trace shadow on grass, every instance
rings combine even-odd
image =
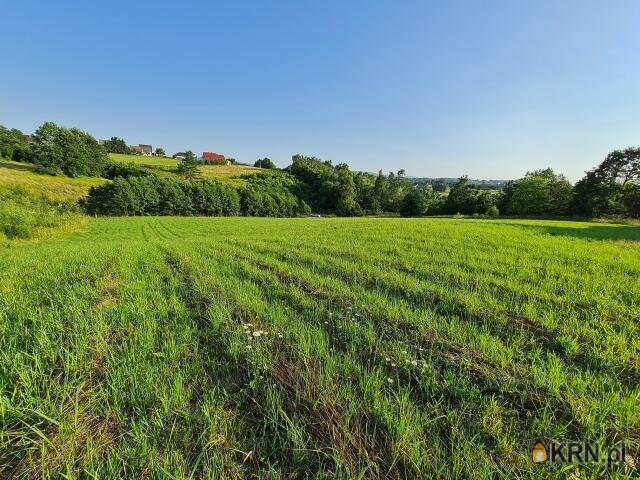
[[[600,225],[576,226],[532,225],[520,225],[521,227],[534,230],[540,233],[555,236],[565,236],[590,240],[600,240],[631,241],[640,242],[640,226],[630,225],[611,225],[604,224]]]
[[[10,170],[25,171],[33,172],[36,166],[32,164],[22,163],[8,162],[2,161],[0,164],[0,168],[5,168]]]

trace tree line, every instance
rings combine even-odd
[[[434,189],[432,185],[413,183],[402,170],[385,174],[381,171],[376,174],[352,171],[346,163],[337,164],[314,157],[299,154],[293,156],[291,165],[279,171],[269,158],[258,159],[254,165],[266,170],[262,175],[245,178],[245,185],[238,191],[238,214],[278,216],[302,215],[313,212],[343,216],[394,214],[409,216],[453,214],[495,216],[572,216],[587,217],[620,216],[640,218],[640,147],[610,152],[601,164],[586,173],[574,186],[564,176],[549,169],[536,170],[499,188],[488,188],[471,185],[467,177],[461,177],[454,186]],[[125,152],[126,143],[114,136],[102,146],[93,136],[77,128],[65,128],[47,121],[31,136],[25,136],[19,130],[0,127],[0,157],[36,164],[41,172],[53,175],[82,176],[100,176],[114,180],[121,179],[117,184],[94,192],[94,198],[87,202],[94,213],[119,214],[173,212],[172,207],[140,207],[135,193],[173,196],[181,214],[203,214],[219,210],[198,207],[197,196],[213,199],[211,191],[222,192],[218,185],[202,187],[204,180],[199,179],[198,162],[190,151],[174,172],[183,180],[149,179],[150,172],[140,166],[117,164],[109,161],[107,151]],[[95,206],[100,197],[106,202],[109,195],[130,198],[133,203],[117,210]],[[190,208],[185,207],[179,189],[188,197],[194,191]],[[226,191],[217,195],[235,203],[235,198],[227,197]]]

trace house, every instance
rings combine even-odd
[[[149,156],[152,155],[153,149],[152,145],[140,144],[137,146],[132,146],[128,147],[134,152]]]
[[[182,160],[183,159],[186,157],[186,153],[184,152],[177,152],[171,157],[174,159]]]
[[[204,151],[202,156],[202,160],[204,164],[219,165],[228,165],[232,162],[226,159],[224,155],[213,152],[208,152]]]

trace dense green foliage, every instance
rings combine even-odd
[[[443,212],[450,214],[461,214],[472,215],[477,214],[481,215],[486,214],[491,207],[495,207],[498,200],[497,192],[489,190],[473,188],[468,182],[467,176],[460,178],[457,184],[454,185],[449,192],[444,203]]]
[[[622,468],[607,470],[599,464],[554,466],[531,464],[530,449],[533,439],[588,440],[610,445],[622,438],[637,438],[640,422],[639,312],[640,234],[638,227],[589,223],[447,219],[299,219],[143,217],[94,219],[88,231],[65,240],[0,249],[0,478],[19,478],[366,479],[629,478]]]
[[[271,159],[264,157],[266,158],[259,159],[254,163],[254,167],[270,169],[273,169],[277,168],[276,166]]]
[[[141,177],[117,178],[112,182],[91,189],[84,205],[88,214],[124,216],[139,215],[184,215],[223,216],[240,214],[240,202],[238,194],[235,189],[214,180],[194,180],[188,181],[152,176]]]
[[[31,146],[21,131],[17,129],[8,129],[0,124],[0,158],[4,158],[16,161],[28,161],[31,157]]]
[[[161,147],[157,147],[155,150],[155,155],[158,156],[166,156],[166,154],[165,150]]]
[[[97,140],[87,133],[75,128],[67,128],[61,127],[51,122],[46,122],[36,130],[33,136],[32,152],[30,160],[34,163],[40,165],[52,173],[60,172],[72,177],[83,176],[101,176],[107,161],[107,152],[98,144]]]
[[[401,209],[401,214],[404,216],[423,216],[440,213],[442,210],[442,197],[433,191],[432,187],[419,187],[412,190],[404,197]]]
[[[245,175],[241,177],[247,182],[239,191],[241,199],[241,208],[243,215],[252,216],[287,217],[308,215],[312,210],[300,196],[302,187],[295,177],[283,172],[270,172],[262,174]]]
[[[501,211],[514,216],[545,216],[554,215],[558,216],[567,215],[572,201],[572,186],[564,176],[555,174],[551,169],[528,172],[524,178],[509,183],[504,187],[501,202]]]
[[[103,145],[107,152],[111,153],[122,154],[130,154],[132,153],[130,149],[124,140],[118,137],[111,137],[110,139],[105,141]]]
[[[599,166],[587,172],[586,176],[575,185],[575,199],[573,203],[573,210],[579,214],[592,217],[612,215],[620,215],[640,218],[640,148],[628,148],[624,150],[618,150],[611,152]]]
[[[286,170],[300,180],[305,186],[301,193],[304,199],[314,211],[335,214],[342,216],[357,216],[365,214],[376,214],[382,211],[399,213],[405,195],[413,188],[402,176],[395,177],[392,173],[388,178],[383,176],[381,171],[378,177],[365,173],[353,173],[346,164],[339,164],[335,166],[329,161],[323,161],[314,157],[295,155],[292,159],[292,163]]]

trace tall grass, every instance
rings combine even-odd
[[[99,218],[96,219],[87,230],[60,241],[13,246],[0,252],[0,477],[75,478],[562,478],[566,476],[624,478],[630,473],[623,468],[609,471],[598,465],[556,467],[531,464],[530,447],[536,438],[589,440],[610,444],[623,438],[637,440],[640,432],[639,378],[640,227],[571,222],[437,219]]]

